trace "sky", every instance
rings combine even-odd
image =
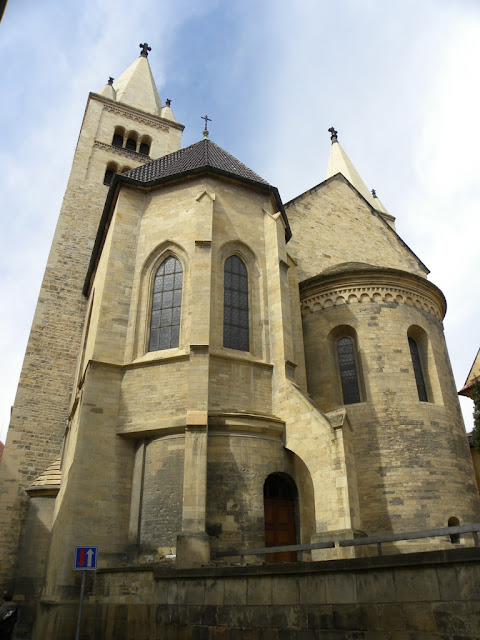
[[[480,344],[478,329],[480,306],[475,274],[478,265],[480,189],[480,134],[478,69],[480,65],[480,3],[476,0],[335,0],[189,0],[85,0],[71,3],[58,0],[10,0],[0,26],[0,81],[2,100],[0,115],[0,390],[0,439],[4,442],[35,306],[89,91],[99,91],[110,77],[118,77],[139,54],[138,44],[147,41],[152,48],[149,59],[163,103],[169,97],[177,120],[185,125],[183,147],[200,140],[205,112],[211,119],[209,137],[275,186],[285,202],[324,180],[330,146],[329,127],[335,125],[342,145],[369,188],[375,188],[381,201],[396,218],[398,233],[432,272],[428,278],[442,289],[449,303],[444,325],[457,387],[462,387]],[[460,399],[467,429],[472,429],[472,401]]]

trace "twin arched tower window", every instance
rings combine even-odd
[[[339,367],[342,389],[344,404],[351,404],[361,402],[355,355],[355,348],[352,338],[345,336],[337,340],[337,351]]]
[[[244,351],[249,351],[249,321],[248,298],[248,277],[247,270],[242,260],[236,255],[232,255],[225,261],[224,272],[224,312],[223,343],[224,347]]]
[[[180,261],[172,256],[168,256],[161,264],[156,271],[153,290],[150,323],[150,333],[148,351],[154,351],[179,347],[180,323],[183,277],[183,270]],[[248,273],[243,261],[236,255],[232,255],[226,260],[224,268],[224,312],[223,343],[224,347],[245,351],[249,351]]]
[[[180,322],[183,278],[183,270],[180,261],[173,256],[169,256],[161,264],[156,272],[154,281],[150,328],[149,351],[163,350],[179,346]]]

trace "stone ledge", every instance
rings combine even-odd
[[[182,578],[219,577],[239,577],[253,575],[280,575],[305,574],[360,571],[375,569],[386,569],[400,567],[415,567],[441,565],[470,562],[480,562],[480,548],[469,547],[463,549],[441,550],[384,556],[376,556],[364,558],[351,558],[314,562],[307,562],[238,566],[227,566],[217,567],[209,566],[185,569],[176,569],[170,566],[154,565],[140,565],[97,569],[97,574],[145,571],[153,571],[154,577],[158,579]]]

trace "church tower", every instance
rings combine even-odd
[[[14,575],[25,576],[27,590],[32,575],[42,575],[41,567],[17,566],[18,550],[27,515],[28,498],[25,490],[59,457],[70,411],[70,401],[81,342],[87,302],[82,289],[109,185],[114,175],[134,168],[179,148],[183,126],[176,122],[168,100],[165,105],[160,100],[147,57],[149,49],[147,45],[141,45],[141,55],[114,83],[112,77],[103,89],[89,95],[70,175],[40,291],[11,418],[6,447],[7,454],[0,466],[1,499],[0,504],[0,576],[3,585],[12,585]],[[58,492],[58,476],[51,472],[32,488],[31,497]],[[43,531],[51,516],[50,507],[38,514],[36,532]],[[36,537],[35,545],[40,544],[38,558],[47,552]],[[19,594],[24,592],[17,579],[16,588]]]

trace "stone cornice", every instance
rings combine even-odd
[[[94,147],[100,148],[115,153],[119,155],[133,159],[143,164],[147,163],[151,160],[150,156],[134,151],[125,148],[107,144],[99,141],[94,141]]]
[[[133,121],[152,126],[159,130],[167,132],[169,131],[169,126],[146,116],[137,113],[126,109],[122,106],[122,107],[110,105],[105,105],[104,109],[110,112],[119,114],[128,118]]]
[[[132,120],[146,124],[162,130],[167,131],[171,128],[175,128],[183,132],[184,126],[176,122],[138,110],[121,103],[118,103],[99,94],[94,93],[90,93],[89,97],[104,103],[105,107],[104,108],[108,111],[122,115]]]
[[[300,283],[300,291],[302,314],[305,315],[331,307],[343,304],[368,303],[372,302],[387,303],[391,302],[407,304],[418,308],[431,314],[442,322],[446,311],[446,301],[440,289],[430,282],[420,276],[399,270],[373,267],[369,268],[355,269],[329,274],[316,276]]]

